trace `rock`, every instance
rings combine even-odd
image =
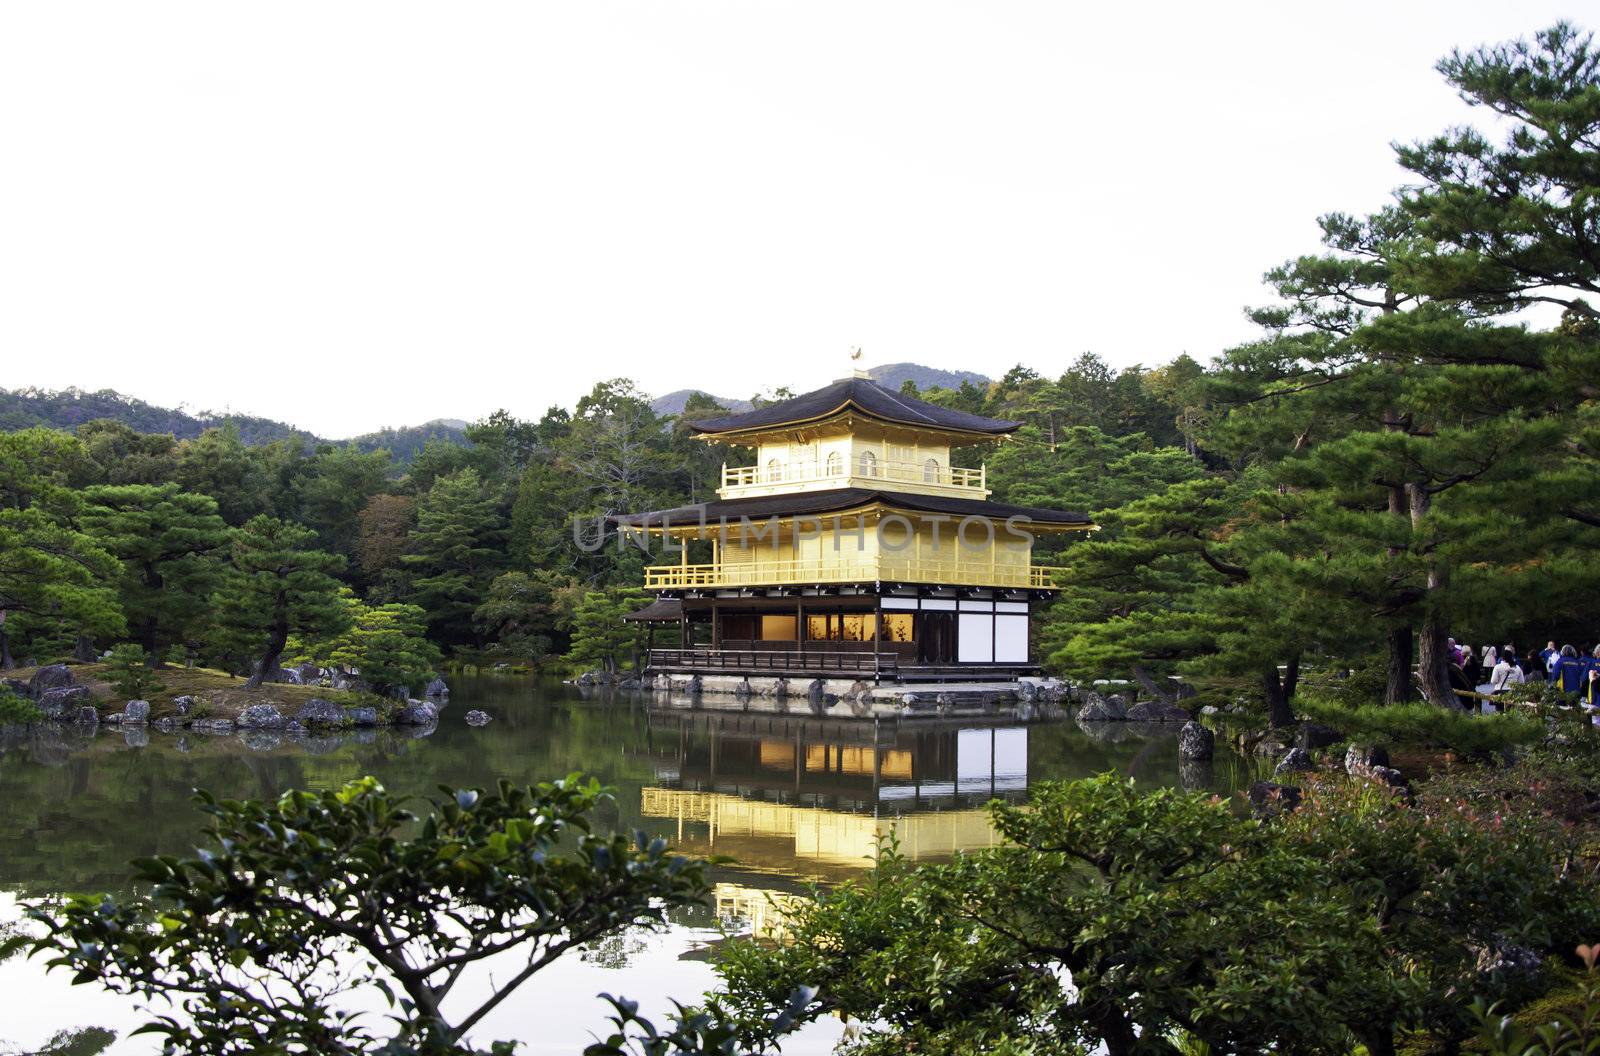
[[[491,721],[491,717],[484,711],[474,709],[468,711],[465,716],[465,720],[469,726],[477,727],[481,727],[487,724]]]
[[[1305,772],[1313,768],[1312,760],[1308,751],[1303,748],[1295,747],[1286,752],[1278,762],[1275,768],[1275,773]]]
[[[149,745],[149,732],[143,725],[132,725],[123,730],[125,744],[129,747],[136,748],[143,748]]]
[[[1412,793],[1409,782],[1401,772],[1393,768],[1379,765],[1371,767],[1366,775],[1376,782],[1392,789],[1407,797]]]
[[[369,706],[349,706],[342,709],[342,714],[345,722],[357,727],[375,727],[378,723],[378,716],[376,708]]]
[[[282,729],[285,724],[285,719],[275,706],[267,704],[258,704],[247,707],[240,713],[235,722],[240,729]]]
[[[65,664],[54,664],[39,668],[28,682],[27,694],[31,699],[42,702],[43,694],[48,690],[73,686],[76,682],[72,672]]]
[[[736,699],[743,701],[748,701],[753,695],[753,690],[747,675],[734,687],[733,694]]]
[[[1214,754],[1215,736],[1211,730],[1195,721],[1189,721],[1180,730],[1178,736],[1178,746],[1180,758],[1188,760],[1211,760]]]
[[[690,696],[699,697],[703,691],[703,683],[702,676],[697,673],[692,675],[687,684],[687,691]]]
[[[1302,791],[1298,786],[1280,784],[1268,781],[1259,781],[1250,786],[1248,794],[1253,814],[1259,818],[1292,811],[1298,807],[1302,798]]]
[[[1344,766],[1347,773],[1353,776],[1367,776],[1374,767],[1387,767],[1390,761],[1388,751],[1382,745],[1352,744],[1347,749],[1344,759]]]
[[[1126,710],[1126,718],[1131,721],[1188,723],[1191,718],[1189,711],[1181,706],[1168,701],[1156,699],[1138,702]]]
[[[150,724],[152,728],[160,732],[167,733],[174,732],[181,728],[181,724],[176,717],[166,716],[155,720]]]
[[[122,711],[124,725],[142,724],[148,722],[150,713],[150,706],[147,700],[129,700]]]
[[[311,684],[323,678],[326,673],[322,668],[314,664],[307,662],[298,665],[293,669],[300,679],[300,684]]]
[[[789,678],[780,676],[773,683],[771,689],[771,695],[777,700],[782,701],[787,699],[789,695],[790,683]]]
[[[177,716],[188,716],[194,707],[196,699],[193,695],[183,695],[173,698],[172,702]]]
[[[84,725],[98,725],[100,718],[97,709],[90,705],[84,705],[79,708],[75,717],[75,721]]]
[[[345,712],[340,706],[322,698],[311,698],[295,713],[294,720],[306,727],[325,727],[342,726],[345,722]]]
[[[575,681],[578,686],[592,686],[598,684],[597,672],[592,671],[585,671],[579,675]]]
[[[429,700],[438,701],[448,699],[450,694],[449,687],[441,677],[436,677],[427,684],[424,691],[424,697]]]
[[[37,700],[38,706],[45,719],[62,720],[76,714],[78,708],[91,703],[92,697],[87,687],[77,686],[59,686],[43,690]]]
[[[1286,752],[1295,747],[1289,734],[1280,729],[1268,728],[1257,730],[1248,730],[1241,733],[1238,738],[1239,747],[1243,753],[1269,758],[1278,759]]]
[[[624,677],[618,684],[619,689],[625,691],[637,691],[641,689],[641,683],[639,679],[634,677]]]
[[[1207,717],[1217,715],[1221,713],[1220,709],[1213,705],[1205,705],[1200,710],[1200,714]]]
[[[1497,940],[1491,945],[1478,950],[1475,965],[1478,975],[1503,987],[1510,986],[1521,987],[1537,981],[1543,966],[1542,957],[1534,950],[1524,946]]]
[[[26,699],[30,699],[30,688],[28,683],[22,680],[13,678],[0,679],[0,687],[7,689],[17,696]]]
[[[1312,721],[1305,721],[1300,724],[1297,733],[1297,743],[1300,748],[1311,750],[1327,747],[1344,740],[1344,736],[1337,730],[1325,724]]]
[[[425,702],[407,703],[395,712],[394,723],[398,725],[415,726],[422,726],[431,725],[437,722],[438,714],[436,707],[431,703]]]
[[[228,734],[234,730],[235,725],[232,720],[224,718],[202,718],[194,721],[189,729],[196,732],[211,734]]]
[[[1085,702],[1078,711],[1076,717],[1079,724],[1119,721],[1124,721],[1129,717],[1120,697],[1115,696],[1103,697],[1096,693],[1090,692],[1085,695]]]

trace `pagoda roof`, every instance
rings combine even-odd
[[[1093,520],[1084,513],[1014,505],[983,500],[858,488],[831,489],[712,501],[665,510],[611,516],[607,519],[617,526],[638,528],[668,523],[684,527],[700,523],[736,522],[741,518],[822,515],[851,511],[876,504],[909,512],[943,514],[959,517],[979,516],[1000,520],[1019,516],[1037,524],[1061,528],[1091,527]]]
[[[1019,428],[1020,422],[990,418],[944,407],[894,391],[864,377],[853,377],[840,380],[814,391],[744,413],[686,423],[694,433],[708,436],[756,431],[814,423],[834,416],[852,407],[867,416],[915,428],[1002,436]]]

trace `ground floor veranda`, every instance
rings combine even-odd
[[[644,664],[651,673],[705,673],[911,681],[1002,679],[1037,673],[1030,644],[1030,613],[1043,591],[933,586],[897,590],[865,585],[859,588],[776,588],[694,593],[665,597],[638,613]]]

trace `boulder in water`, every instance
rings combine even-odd
[[[1186,760],[1210,760],[1214,753],[1215,735],[1211,730],[1197,722],[1189,721],[1179,730],[1178,745],[1180,757]]]
[[[465,720],[469,726],[481,727],[492,721],[490,716],[485,712],[481,710],[474,709],[467,712],[465,716]]]

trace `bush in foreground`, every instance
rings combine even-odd
[[[707,893],[705,863],[670,854],[663,839],[593,833],[589,817],[606,792],[576,776],[523,789],[503,782],[494,793],[449,790],[413,815],[369,777],[329,792],[289,792],[271,804],[196,797],[210,820],[207,845],[194,858],[156,857],[135,861],[136,878],[152,886],[150,897],[121,901],[104,894],[31,907],[29,915],[46,929],[41,938],[10,940],[48,958],[49,965],[121,993],[173,1003],[176,1014],[158,1018],[143,1029],[161,1036],[168,1056],[211,1056],[271,1052],[333,1056],[470,1053],[469,1032],[523,984],[570,950],[630,928],[661,926],[671,908],[701,902]],[[628,1002],[615,999],[618,1033],[597,1052],[712,1053],[735,1031],[709,1013],[688,1014],[661,1038]],[[392,1029],[381,1033],[370,1017],[351,1012],[350,990],[374,988],[390,1007]],[[497,957],[489,995],[454,989],[467,967]],[[795,1017],[756,1017],[768,1032],[781,1032]],[[516,1045],[497,1041],[489,1051],[510,1054]]]

